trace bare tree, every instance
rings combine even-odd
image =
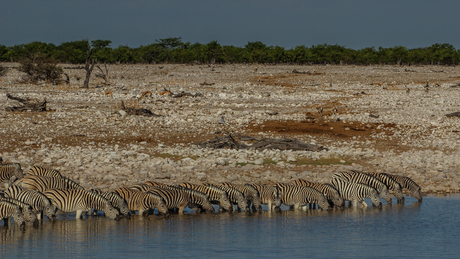
[[[94,66],[96,62],[93,58],[91,61],[92,50],[88,38],[87,41],[87,54],[85,66],[86,73],[86,77],[83,86],[83,88],[89,88],[89,82],[91,74],[93,70]]]
[[[108,70],[107,64],[104,63],[105,69],[105,71],[98,65],[95,66],[99,69],[100,72],[94,76],[101,78],[105,81],[104,84],[107,85],[105,86],[110,85],[108,74],[109,71]]]

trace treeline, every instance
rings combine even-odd
[[[95,40],[90,42],[94,52],[92,57],[99,62],[108,63],[263,63],[272,64],[281,63],[304,64],[353,64],[360,65],[383,64],[399,64],[403,65],[422,64],[458,65],[460,61],[460,50],[456,50],[451,44],[434,44],[428,47],[411,49],[401,46],[386,48],[381,47],[377,48],[371,47],[356,50],[337,45],[320,44],[309,47],[299,46],[289,49],[278,46],[268,46],[259,41],[249,42],[244,47],[226,46],[221,45],[216,41],[212,41],[206,44],[183,42],[179,36],[174,38],[158,39],[152,44],[135,48],[123,45],[112,49],[110,40]],[[40,42],[34,42],[12,46],[0,45],[0,61],[7,62],[16,62],[26,57],[31,58],[39,54],[66,63],[80,64],[85,62],[87,51],[87,40],[65,42],[59,45]]]

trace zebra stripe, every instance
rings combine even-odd
[[[202,209],[203,209],[208,213],[215,212],[214,208],[209,200],[209,196],[201,192],[191,189],[181,187],[170,186],[166,186],[161,188],[168,189],[182,191],[187,195],[189,200],[189,204],[188,207],[192,209],[200,208],[198,209],[200,210],[196,210],[197,212]]]
[[[281,194],[281,201],[286,205],[290,206],[294,206],[294,209],[297,210],[301,209],[301,206],[305,206],[310,203],[316,203],[321,209],[326,210],[330,210],[332,209],[329,204],[324,194],[310,187],[279,183],[276,186]]]
[[[127,202],[119,195],[113,192],[108,192],[102,191],[98,189],[92,189],[88,191],[94,193],[95,193],[101,196],[109,201],[113,207],[119,210],[119,212],[125,216],[130,216],[130,213]]]
[[[295,185],[305,186],[313,188],[319,191],[325,195],[328,200],[328,201],[331,206],[333,205],[339,208],[343,208],[344,202],[338,191],[332,186],[328,184],[324,184],[320,183],[312,182],[302,179],[297,179],[293,181],[294,186]]]
[[[255,188],[250,185],[239,185],[226,182],[225,182],[221,184],[228,187],[232,187],[239,191],[243,194],[247,201],[248,206],[249,208],[252,206],[249,206],[252,203],[256,210],[261,210],[261,202],[260,197],[258,192]]]
[[[114,209],[110,202],[101,196],[95,193],[91,193],[85,190],[75,189],[51,189],[43,193],[51,202],[56,208],[65,213],[76,212],[76,218],[79,219],[82,217],[83,212],[87,212],[93,209],[104,212],[105,216],[111,219],[117,219],[119,214],[116,209]]]
[[[367,185],[372,187],[378,191],[378,192],[386,202],[391,204],[392,200],[389,192],[387,187],[383,182],[376,178],[372,176],[363,173],[359,171],[355,171],[351,170],[349,171],[345,171],[334,173],[331,178],[339,178],[346,181],[355,183],[359,183]]]
[[[19,181],[15,182],[14,184],[27,189],[32,190],[36,190],[42,192],[44,192],[50,189],[75,189],[84,190],[84,188],[75,182],[67,178],[57,178],[45,176],[28,175]]]
[[[375,188],[364,184],[350,182],[340,179],[342,178],[332,178],[331,181],[332,186],[336,188],[339,192],[343,199],[352,202],[353,206],[357,207],[357,204],[360,203],[365,207],[367,207],[367,205],[363,198],[370,198],[374,206],[381,208],[382,206],[378,192]]]
[[[34,224],[37,220],[38,222],[36,213],[34,213],[32,208],[30,205],[16,199],[8,197],[9,198],[0,198],[0,201],[5,201],[16,205],[21,207],[24,217],[25,221],[27,222],[34,221]]]
[[[62,178],[62,176],[60,172],[54,169],[51,169],[39,166],[32,166],[27,173],[29,175],[47,176],[51,177]]]
[[[10,185],[17,180],[19,180],[23,178],[23,171],[19,163],[8,163],[0,166],[0,183],[4,183],[5,185],[5,189],[9,188]]]
[[[214,186],[210,186],[198,185],[185,182],[178,185],[186,188],[195,190],[203,193],[209,196],[209,201],[214,204],[219,204],[220,208],[222,208],[228,211],[232,210],[232,206],[229,199],[227,194],[225,191]]]
[[[27,190],[13,184],[5,193],[5,197],[9,197],[14,198],[28,204],[32,206],[33,211],[37,213],[37,219],[40,220],[42,219],[44,213],[50,219],[55,219],[55,207],[51,203],[48,198],[38,191],[32,190]]]
[[[25,223],[24,215],[23,215],[21,207],[12,203],[4,201],[0,201],[0,220],[4,220],[4,226],[8,225],[8,219],[12,217],[15,223],[16,224],[20,225],[24,225]]]
[[[248,211],[248,205],[245,198],[244,197],[243,193],[232,187],[225,186],[220,184],[219,185],[215,185],[207,183],[204,183],[205,186],[214,186],[227,192],[230,201],[232,205],[237,205],[238,210],[244,211]]]
[[[261,199],[261,204],[267,204],[268,206],[269,211],[273,210],[275,208],[279,208],[281,205],[281,198],[276,187],[275,186],[256,184],[249,184],[253,187],[258,191],[260,199]]]
[[[389,176],[400,184],[402,188],[404,188],[408,189],[411,193],[411,195],[417,199],[418,201],[422,201],[422,197],[421,188],[417,183],[410,178],[405,176],[396,175],[388,174],[388,176]]]
[[[395,197],[397,198],[398,202],[403,202],[404,200],[404,196],[402,192],[402,186],[395,180],[385,173],[375,173],[367,172],[364,174],[367,174],[372,176],[378,179],[384,183],[388,188],[389,190],[394,192]]]
[[[169,214],[168,210],[164,201],[162,197],[153,193],[146,193],[136,190],[125,187],[122,187],[115,190],[114,192],[126,200],[129,210],[134,211],[138,211],[139,215],[148,215],[149,209],[153,210],[157,208],[160,214]]]

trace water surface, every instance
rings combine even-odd
[[[0,224],[1,258],[72,257],[128,258],[141,257],[173,257],[177,258],[194,257],[213,258],[217,257],[232,258],[274,257],[355,258],[392,258],[396,257],[417,258],[458,258],[460,253],[460,195],[441,196],[426,196],[421,204],[409,196],[404,204],[384,205],[382,209],[369,207],[365,209],[348,208],[344,210],[328,212],[318,210],[270,212],[266,211],[259,213],[220,213],[203,215],[189,214],[181,216],[175,215],[165,218],[155,215],[146,217],[138,216],[118,221],[111,220],[101,217],[90,217],[83,220],[75,220],[75,214],[58,216],[58,220],[53,222],[46,220],[36,228],[28,224],[23,230],[17,227],[6,227]]]

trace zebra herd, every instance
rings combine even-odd
[[[86,190],[76,182],[61,175],[59,171],[38,166],[34,166],[24,175],[20,165],[16,163],[1,164],[0,171],[0,183],[4,184],[5,190],[0,191],[0,220],[4,219],[5,225],[9,223],[8,219],[12,217],[16,224],[23,225],[28,221],[36,223],[45,215],[51,220],[55,219],[57,210],[64,213],[71,213],[75,212],[77,220],[88,213],[94,214],[101,210],[109,219],[117,219],[122,216],[130,217],[132,213],[137,211],[139,215],[153,214],[156,207],[159,214],[164,215],[174,212],[183,214],[186,207],[198,212],[216,212],[212,204],[219,205],[219,211],[242,211],[246,212],[262,210],[262,204],[267,204],[269,210],[276,210],[283,204],[295,209],[314,208],[316,203],[321,210],[342,209],[348,200],[348,205],[368,207],[364,199],[369,197],[375,207],[382,207],[380,197],[388,203],[392,202],[391,192],[399,202],[404,202],[403,189],[407,189],[417,200],[422,201],[421,187],[408,177],[383,173],[369,173],[353,170],[337,172],[332,175],[330,182],[325,184],[312,182],[302,179],[297,179],[290,183],[277,183],[272,185],[249,183],[245,184],[221,183],[192,183],[184,182],[177,185],[172,185],[153,181],[149,181],[139,184],[121,187],[110,192],[94,189]]]

